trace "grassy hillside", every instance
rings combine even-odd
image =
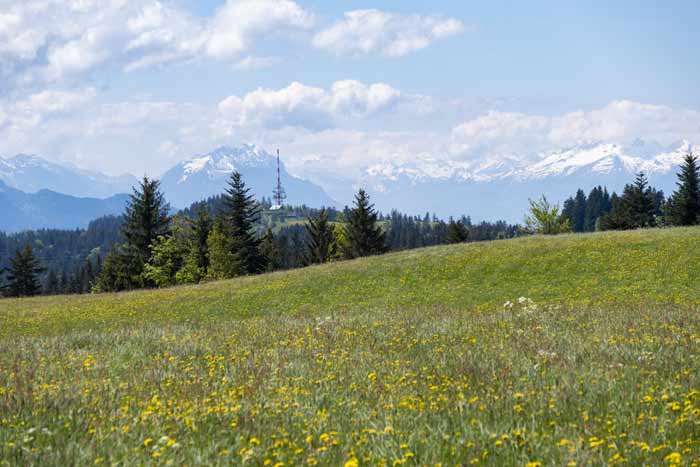
[[[105,463],[297,465],[592,465],[626,463],[630,465],[698,465],[700,455],[700,229],[673,229],[539,238],[434,248],[199,286],[123,294],[0,301],[0,463],[55,465]],[[521,295],[533,300],[516,303]]]

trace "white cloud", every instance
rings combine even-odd
[[[271,64],[269,59],[241,59],[240,55],[249,50],[263,37],[295,30],[305,30],[313,25],[313,15],[292,0],[228,0],[211,18],[197,18],[175,3],[156,0],[25,0],[10,5],[0,13],[0,68],[7,79],[17,84],[56,82],[102,67],[112,66],[129,71],[176,61],[198,59],[204,57],[227,60],[237,60],[240,67],[250,69]]]
[[[277,57],[255,57],[249,55],[235,64],[234,67],[236,70],[245,71],[249,71],[267,68],[272,66],[281,60]]]
[[[622,100],[613,102],[601,108],[585,111],[581,110],[554,116],[543,116],[494,111],[457,125],[451,132],[451,149],[454,154],[465,156],[477,156],[485,154],[507,155],[532,153],[551,150],[574,145],[596,142],[609,142],[624,143],[639,138],[654,140],[665,144],[686,138],[700,140],[700,112],[695,110],[675,109],[667,106],[647,104]]]
[[[393,13],[372,9],[345,12],[344,19],[317,33],[313,39],[313,45],[318,48],[328,50],[338,55],[362,55],[377,52],[386,56],[397,57],[406,55],[426,47],[433,42],[463,32],[465,26],[458,19],[414,14],[410,15]]]
[[[224,58],[235,56],[248,49],[254,39],[261,35],[285,28],[300,29],[310,28],[314,23],[313,15],[291,0],[229,0],[217,12],[208,29],[208,38],[206,46],[206,52],[213,57]]]
[[[287,126],[300,127],[316,130],[331,127],[337,120],[368,117],[389,109],[398,103],[402,97],[399,91],[384,83],[366,85],[357,81],[347,80],[333,83],[328,90],[295,82],[280,90],[260,89],[246,94],[242,97],[230,96],[219,103],[219,112],[236,126],[254,126],[266,128],[282,128]]]

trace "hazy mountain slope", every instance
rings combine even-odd
[[[26,193],[8,186],[0,180],[0,231],[13,232],[30,229],[49,228],[69,229],[87,226],[90,221],[105,215],[117,215],[122,213],[128,199],[128,195],[117,195],[104,199],[75,197],[58,193],[48,190],[41,190],[35,193]]]
[[[133,175],[124,175],[115,177],[92,171],[56,164],[38,156],[21,154],[8,159],[0,159],[0,181],[4,182],[9,186],[28,193],[36,192],[45,189],[74,196],[104,198],[120,193],[129,193],[137,180]]]

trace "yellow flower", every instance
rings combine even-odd
[[[663,459],[671,465],[680,465],[682,461],[681,454],[677,452],[673,452],[669,454]]]
[[[526,464],[526,467],[542,467],[542,466],[541,462],[537,461],[531,461]]]
[[[143,443],[143,446],[146,447],[148,447],[151,443],[152,445],[153,440],[152,438],[146,438]]]
[[[249,444],[256,446],[260,444],[260,440],[254,437],[250,439]]]
[[[359,462],[357,458],[356,457],[352,457],[345,462],[344,467],[357,467],[359,466]]]
[[[326,443],[330,440],[330,436],[326,433],[322,433],[319,438],[321,442]]]

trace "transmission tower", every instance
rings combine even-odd
[[[285,191],[281,183],[280,168],[280,164],[279,149],[277,149],[277,181],[276,186],[273,191],[273,199],[275,204],[272,207],[273,210],[277,210],[281,208],[287,196]]]

